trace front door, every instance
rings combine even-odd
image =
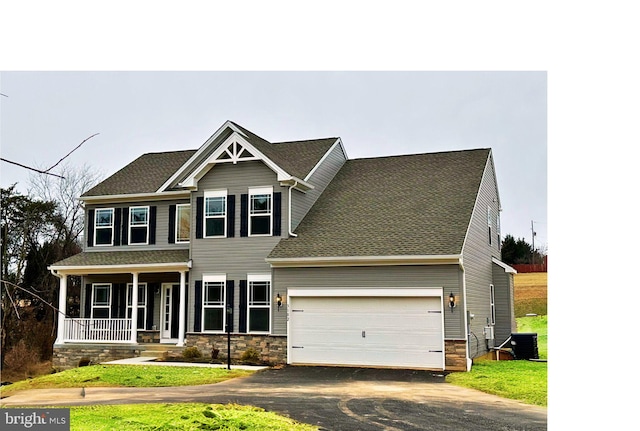
[[[161,322],[160,337],[162,342],[176,341],[178,337],[179,293],[179,284],[173,284],[163,283],[162,288]]]

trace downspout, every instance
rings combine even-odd
[[[288,198],[289,202],[288,203],[288,217],[289,225],[288,232],[289,236],[293,237],[297,237],[297,234],[293,233],[292,230],[292,189],[298,185],[298,181],[295,181],[294,184],[289,187]]]
[[[464,267],[462,257],[460,257],[459,265],[462,271],[463,295],[464,311],[463,315],[466,341],[465,345],[466,355],[466,365],[467,371],[470,371],[472,367],[472,360],[470,357],[469,343],[470,343],[469,319],[468,318],[469,316],[467,299],[466,282],[466,276]]]

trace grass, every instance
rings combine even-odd
[[[250,370],[198,367],[145,366],[141,365],[96,365],[76,368],[27,380],[23,380],[1,388],[0,393],[3,398],[21,390],[44,388],[102,387],[115,386],[142,387],[185,386],[216,383],[233,378],[246,376],[255,372]]]
[[[446,376],[446,381],[453,384],[478,390],[506,398],[518,400],[528,404],[547,406],[547,363],[522,360],[506,360],[496,361],[487,359],[474,362],[472,369],[469,373],[453,373]],[[538,353],[540,359],[547,359],[547,316],[517,317],[518,332],[534,332],[538,334]]]
[[[99,405],[75,407],[70,407],[70,431],[133,431],[234,430],[261,431],[259,430],[306,431],[318,430],[317,427],[297,422],[289,418],[254,407],[231,404],[227,405],[196,403],[172,403],[166,404]]]

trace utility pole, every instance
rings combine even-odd
[[[532,219],[531,223],[532,241],[532,260],[531,258],[532,263],[535,263],[535,239],[536,233],[534,230],[534,222]]]

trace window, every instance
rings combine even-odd
[[[175,239],[176,243],[182,243],[190,241],[190,231],[191,209],[191,204],[180,204],[176,206],[176,217],[175,224],[176,237]]]
[[[91,318],[110,318],[111,292],[111,284],[104,283],[106,284],[92,284],[92,303]]]
[[[487,217],[488,229],[489,241],[489,245],[493,244],[492,243],[492,220],[491,207],[487,207]]]
[[[129,244],[148,244],[149,216],[149,206],[143,207],[131,207],[129,210]]]
[[[495,325],[496,321],[495,299],[495,291],[494,286],[492,283],[490,286],[490,316],[491,322],[490,320],[491,325]]]
[[[98,246],[105,245],[113,245],[114,231],[114,208],[109,208],[107,209],[96,209],[95,214],[95,230],[94,245]]]
[[[205,275],[203,278],[203,301],[202,324],[203,331],[224,331],[225,326],[225,292],[226,276],[209,276]]]
[[[226,206],[227,200],[227,191],[206,191],[204,197],[204,237],[226,237],[226,218],[227,210]]]
[[[270,275],[248,275],[248,332],[270,332],[270,316],[271,304],[270,283],[271,285]]]
[[[496,218],[496,230],[498,242],[498,248],[500,251],[501,247],[501,238],[500,219],[500,212],[498,212],[498,214]]]
[[[265,188],[261,188],[249,189],[249,236],[266,235],[272,235],[272,203],[273,187],[267,187]]]
[[[147,287],[146,283],[138,283],[138,300],[137,329],[141,329],[144,330],[146,326],[146,309]],[[127,284],[127,318],[131,318],[132,314],[132,300],[133,284]]]

